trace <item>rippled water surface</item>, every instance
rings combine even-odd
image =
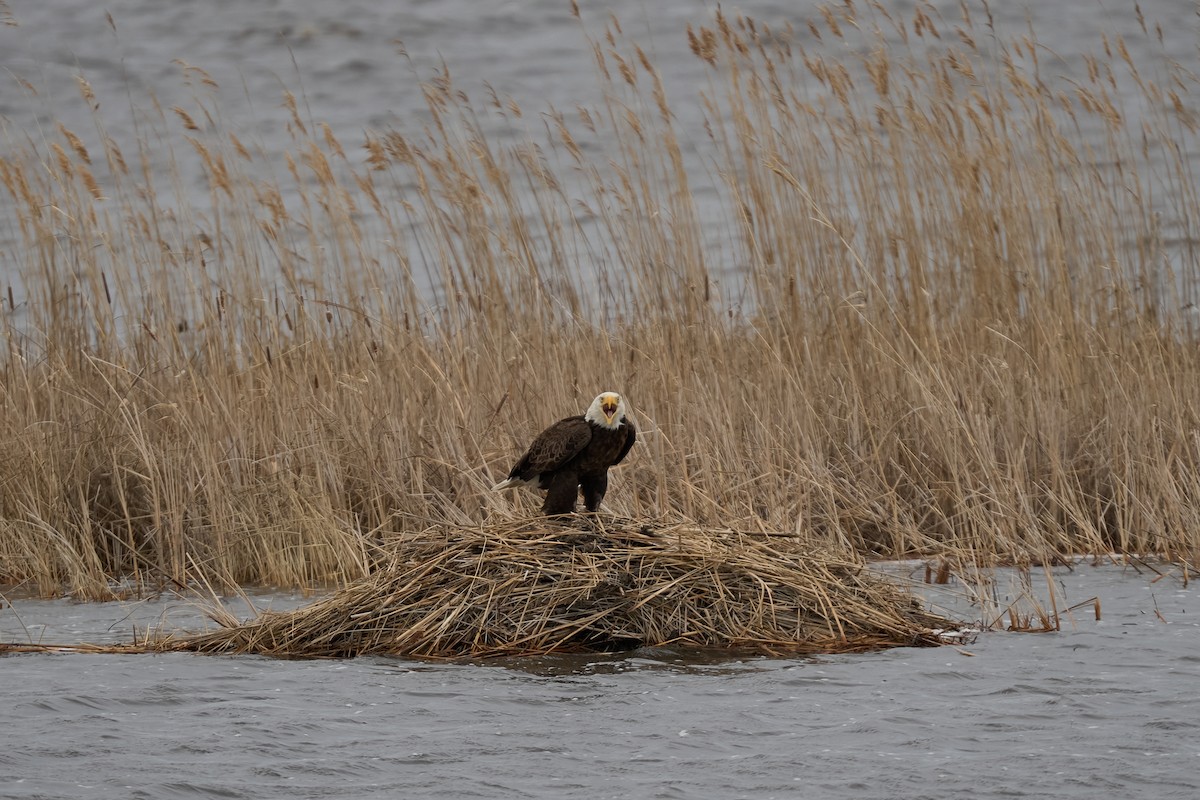
[[[0,658],[0,796],[21,798],[184,797],[278,798],[347,797],[827,798],[1096,797],[1192,798],[1200,794],[1200,598],[1179,580],[1110,567],[1056,571],[1060,605],[1100,597],[1103,617],[1097,622],[1089,604],[1058,634],[986,633],[969,646],[804,659],[703,660],[668,651],[643,651],[622,656],[541,658],[470,664],[431,664],[382,658],[335,661],[274,661],[255,657],[15,655]],[[171,609],[168,625],[198,626],[200,621],[185,603],[89,604],[21,599],[0,612],[0,640],[117,641]],[[298,597],[263,597],[277,609],[303,603]]]

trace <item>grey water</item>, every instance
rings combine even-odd
[[[600,656],[563,656],[463,663],[428,663],[388,658],[312,661],[177,654],[150,656],[23,654],[0,657],[0,797],[9,798],[510,798],[992,798],[1195,798],[1200,792],[1200,593],[1178,573],[1082,564],[1050,575],[1059,609],[1082,602],[1055,633],[982,632],[973,643],[929,649],[902,648],[868,654],[791,658],[725,658],[661,649]],[[195,629],[204,623],[195,605],[176,600],[94,604],[25,599],[0,610],[0,641],[126,641],[149,624]],[[957,585],[928,589],[929,602],[966,620],[980,614]],[[281,610],[308,602],[294,595],[258,595],[254,602]],[[1011,598],[1006,584],[993,599],[1003,605]]]

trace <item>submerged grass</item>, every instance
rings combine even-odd
[[[1045,562],[1065,553],[1124,551],[1194,560],[1200,550],[1200,349],[1197,340],[1196,76],[1178,63],[1137,64],[1119,37],[1105,38],[1081,66],[1052,63],[1033,30],[1006,41],[990,27],[985,6],[966,3],[948,20],[923,3],[902,19],[871,3],[826,6],[806,30],[774,30],[737,15],[683,32],[712,77],[700,97],[669,97],[652,60],[611,21],[591,43],[603,98],[532,122],[509,97],[473,105],[444,70],[424,85],[431,120],[422,131],[369,131],[360,157],[286,95],[293,147],[266,154],[220,115],[219,89],[198,67],[180,66],[202,91],[194,108],[152,109],[141,139],[119,143],[102,125],[14,142],[0,161],[11,243],[2,260],[21,275],[4,299],[0,402],[0,581],[103,598],[116,577],[165,586],[203,580],[216,586],[350,584],[368,589],[399,541],[445,530],[447,552],[428,548],[432,565],[512,513],[513,496],[488,492],[532,434],[607,388],[626,394],[644,435],[625,465],[614,471],[605,508],[628,518],[672,519],[707,543],[728,528],[793,533],[808,546],[885,557],[928,555],[969,564]],[[707,205],[697,202],[698,162],[718,178]],[[705,124],[681,130],[676,108],[700,106]],[[210,190],[206,206],[182,186],[194,170]],[[516,514],[533,513],[537,500],[518,496]],[[503,145],[514,129],[546,130]],[[83,102],[99,102],[81,76]]]

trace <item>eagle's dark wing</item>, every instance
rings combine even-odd
[[[510,476],[538,474],[558,469],[575,456],[588,444],[592,436],[591,427],[583,416],[574,416],[560,420],[549,427],[536,437],[526,453],[514,468]]]
[[[613,462],[614,466],[620,463],[627,455],[636,441],[637,437],[637,433],[636,426],[630,418],[625,417],[622,424],[628,428],[627,438],[622,448]]]

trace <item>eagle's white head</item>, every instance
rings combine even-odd
[[[603,392],[594,399],[584,415],[586,420],[599,426],[609,429],[615,429],[619,427],[626,414],[626,407],[624,399],[616,392]]]

